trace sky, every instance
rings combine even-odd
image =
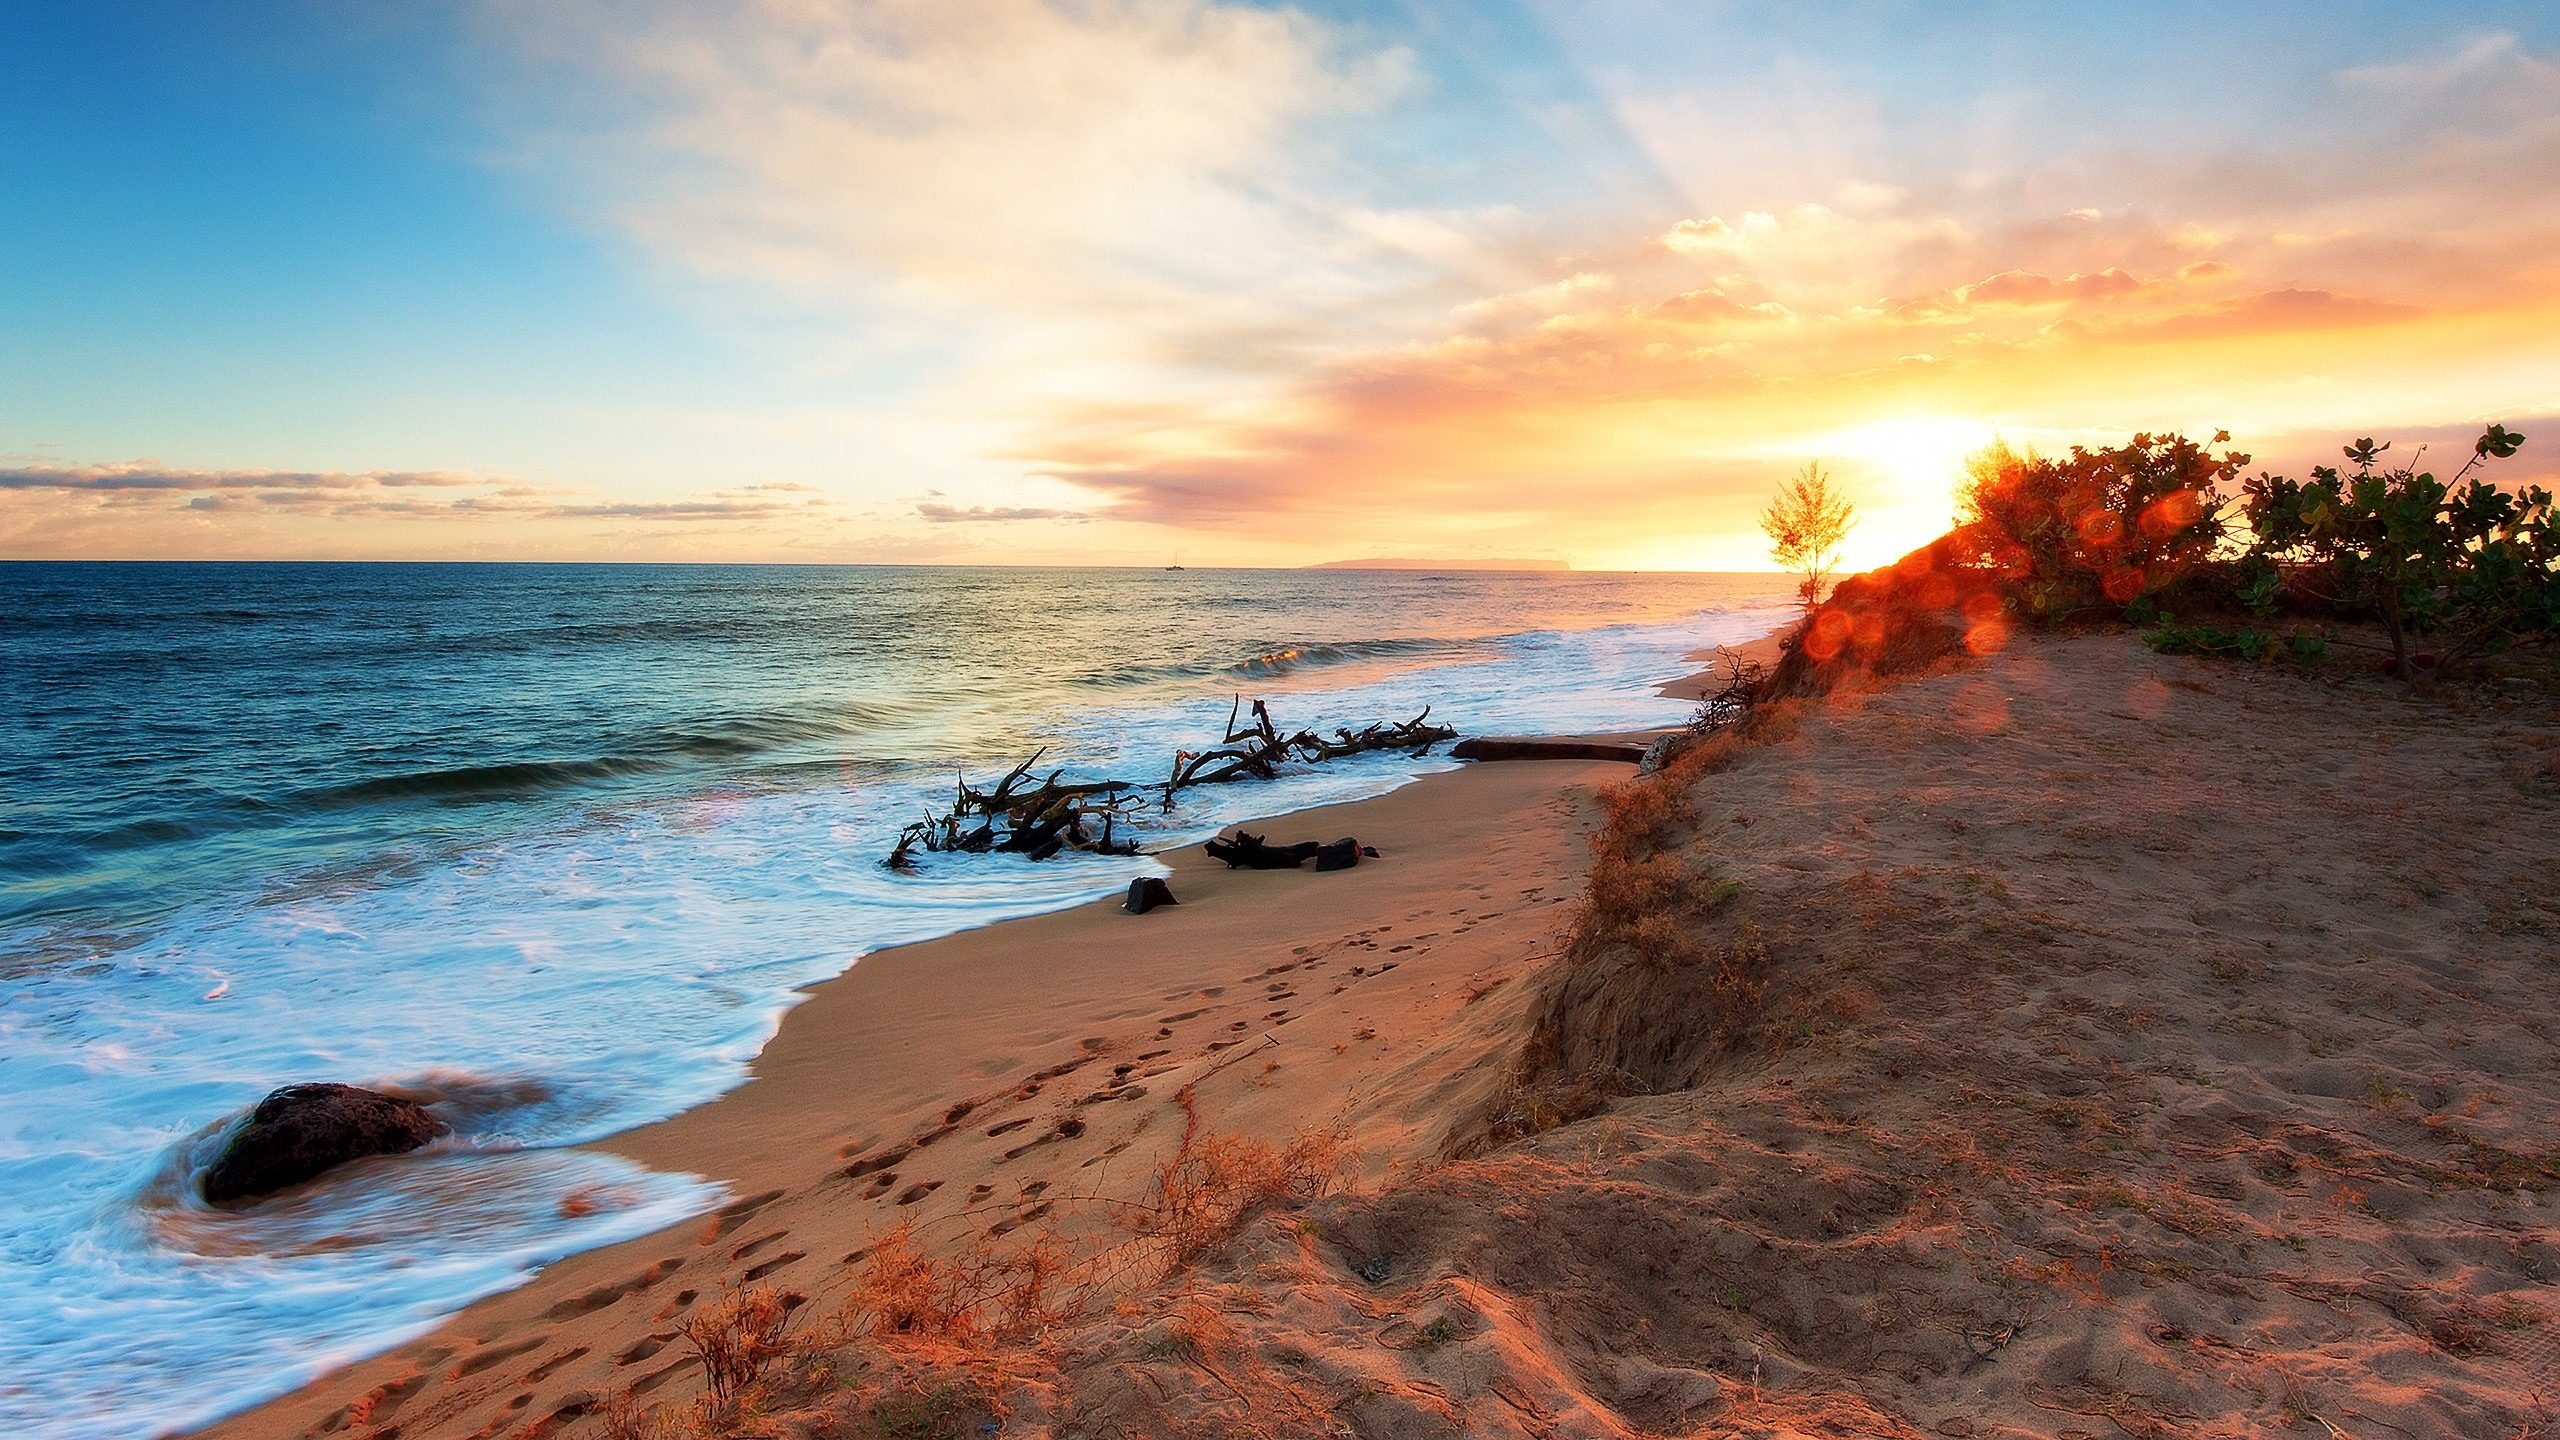
[[[0,4],[0,557],[462,559],[1290,565],[1389,555],[1619,569],[1767,569],[1756,513],[1780,479],[1821,463],[1860,507],[1851,565],[1883,562],[1944,530],[1963,456],[1995,437],[2038,450],[2222,429],[2261,466],[2297,472],[2364,434],[2458,458],[2491,419],[2531,436],[2505,479],[2550,475],[2560,437],[2560,6],[2435,4],[1719,4],[1704,0],[841,0]]]

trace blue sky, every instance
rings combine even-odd
[[[1755,563],[1749,513],[1775,473],[1818,454],[1869,484],[1880,546],[1928,528],[1950,455],[1994,431],[2056,442],[2156,425],[2229,426],[2273,454],[2354,422],[2416,431],[2560,410],[2550,330],[2560,137],[2560,18],[2528,7],[1548,4],[778,3],[739,6],[25,5],[0,10],[0,412],[0,552],[1141,561],[1178,547],[1200,558],[1277,564],[1412,548],[1640,565]]]

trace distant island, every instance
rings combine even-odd
[[[1329,570],[1420,570],[1564,572],[1572,567],[1564,561],[1508,558],[1450,559],[1413,558],[1363,558],[1325,562],[1301,568]]]

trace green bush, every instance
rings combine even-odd
[[[2172,615],[2159,614],[2157,627],[2143,634],[2144,645],[2159,653],[2269,661],[2284,658],[2306,666],[2317,663],[2328,655],[2327,638],[2303,629],[2280,635],[2251,626],[2233,630],[2210,625],[2181,625]]]
[[[2413,679],[2421,667],[2416,640],[2433,643],[2425,664],[2436,669],[2560,633],[2560,522],[2550,492],[2537,486],[2510,493],[2471,475],[2483,462],[2516,454],[2526,437],[2492,424],[2475,444],[2472,457],[2450,483],[2417,469],[2418,455],[2398,468],[2379,468],[2388,445],[2361,438],[2343,451],[2354,473],[2316,466],[2309,482],[2262,474],[2244,485],[2243,511],[2254,539],[2243,561],[2242,597],[2266,608],[2285,584],[2296,583],[2320,600],[2378,619],[2389,637],[2395,669]]]
[[[1960,494],[1969,559],[1995,575],[2026,618],[2050,622],[2093,611],[2122,614],[2129,606],[2190,586],[2213,565],[2226,532],[2224,483],[2235,477],[2250,457],[2233,451],[2217,454],[2179,435],[2138,434],[2127,445],[2094,450],[2076,446],[2064,460],[2021,453],[1999,443],[1972,458]],[[2217,432],[2210,444],[2227,443],[2228,433]]]

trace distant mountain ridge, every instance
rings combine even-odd
[[[1448,559],[1394,557],[1337,560],[1308,566],[1301,568],[1331,570],[1413,570],[1565,572],[1572,568],[1567,562],[1555,560],[1504,558]]]

